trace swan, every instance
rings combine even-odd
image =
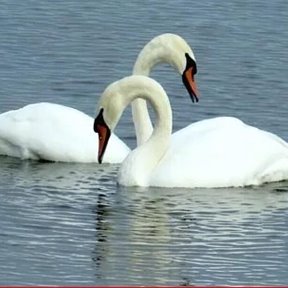
[[[172,113],[169,100],[162,86],[152,79],[146,76],[134,75],[122,79],[109,85],[100,97],[98,108],[98,114],[94,122],[94,130],[99,136],[98,159],[100,164],[112,132],[115,128],[125,107],[132,101],[139,98],[149,101],[156,114],[156,123],[152,134],[147,141],[129,153],[121,165],[118,176],[118,184],[126,186],[184,187],[188,188],[199,187],[231,187],[255,185],[288,179],[288,145],[284,140],[273,134],[248,125],[236,118],[230,117],[220,117],[204,120],[191,124],[175,133],[171,137],[172,127]]]
[[[80,111],[66,106],[50,103],[34,103],[17,110],[9,111],[0,115],[0,155],[5,155],[28,159],[68,162],[97,162],[97,155],[95,152],[95,145],[98,145],[98,139],[92,129],[94,119]],[[197,68],[193,51],[183,38],[175,34],[165,33],[154,38],[144,46],[137,58],[133,70],[133,74],[138,74],[149,75],[151,71],[157,64],[165,62],[170,64],[182,75],[182,79],[185,86],[193,100],[198,98],[193,97],[192,91],[198,91],[194,77]],[[145,101],[140,98],[132,103],[132,110],[138,145],[145,142],[151,134],[153,129]],[[129,154],[130,150],[127,145],[123,142],[113,133],[103,160],[106,163],[120,163]]]
[[[98,140],[91,132],[93,124],[93,118],[78,110],[66,106],[50,103],[34,103],[17,110],[8,111],[0,115],[0,154],[25,159],[43,160],[65,162],[97,162],[97,155],[95,155],[95,150]],[[120,163],[128,154],[131,149],[114,134],[111,137],[112,142],[108,146],[107,154],[104,159],[104,163]]]

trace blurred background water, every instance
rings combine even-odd
[[[198,284],[287,284],[288,247],[288,182],[240,189],[153,189],[123,188],[116,185],[117,166],[89,164],[41,163],[0,156],[0,284],[173,284],[177,285]],[[194,121],[221,115],[235,116],[250,124],[272,132],[288,140],[287,120],[288,30],[288,5],[286,0],[218,1],[131,1],[94,1],[2,0],[0,4],[0,113],[32,103],[47,101],[71,106],[93,116],[98,97],[109,83],[130,74],[138,52],[153,37],[165,32],[177,33],[185,38],[194,49],[198,66],[197,82],[201,95],[200,103],[193,105],[177,74],[167,65],[158,66],[152,74],[164,87],[172,102],[175,131]],[[135,138],[130,111],[126,111],[116,132],[130,147],[135,147]]]

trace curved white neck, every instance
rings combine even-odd
[[[147,44],[144,47],[138,56],[133,69],[133,75],[140,75],[149,76],[150,73],[154,66],[160,63],[167,63],[174,67],[181,74],[185,68],[184,56],[186,52],[192,55],[194,54],[188,45],[180,36],[173,34],[163,34],[153,39]],[[138,99],[132,102],[132,112],[138,146],[146,142],[152,133],[153,128],[147,107],[146,101],[142,99]]]
[[[111,111],[112,120],[107,114],[107,119],[109,119],[112,130],[113,129],[126,106],[130,104],[134,99],[140,98],[149,101],[156,114],[156,121],[154,130],[151,136],[145,143],[138,147],[129,154],[122,164],[119,173],[119,182],[126,184],[128,180],[130,185],[145,186],[145,181],[148,179],[151,172],[156,166],[165,154],[168,148],[172,131],[172,113],[169,100],[163,88],[154,80],[150,78],[142,76],[130,76],[118,81],[113,88],[109,91],[106,97],[109,102],[105,107],[111,107]]]

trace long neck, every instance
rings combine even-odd
[[[128,185],[145,186],[149,178],[150,173],[154,169],[165,154],[168,148],[172,131],[172,113],[169,100],[163,88],[154,80],[147,78],[144,90],[142,86],[136,83],[136,85],[133,93],[126,92],[125,95],[127,102],[123,104],[126,106],[129,102],[134,100],[140,96],[141,98],[150,102],[152,107],[155,111],[156,117],[156,121],[154,131],[148,140],[143,144],[132,151],[124,161],[119,172],[119,180],[120,184]]]
[[[167,38],[172,39],[171,35],[165,34],[159,37],[155,38],[146,45],[139,54],[137,59],[134,65],[133,71],[133,75],[140,75],[149,76],[151,71],[157,64],[162,63],[168,63],[173,66],[179,71],[179,64],[174,62],[177,60],[179,61],[175,55],[176,54],[172,49],[167,43]],[[132,113],[135,129],[137,140],[137,145],[139,146],[148,140],[152,133],[153,129],[152,123],[149,114],[147,106],[146,101],[142,99],[137,99],[132,102]],[[177,36],[172,35],[173,37]]]

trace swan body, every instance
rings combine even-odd
[[[183,128],[171,136],[172,126],[172,113],[168,98],[164,90],[156,81],[144,76],[130,76],[108,86],[100,98],[99,107],[99,113],[94,123],[94,129],[99,135],[101,141],[107,141],[103,135],[108,135],[103,132],[103,126],[113,131],[120,117],[122,112],[129,103],[137,98],[142,98],[150,102],[155,111],[157,120],[152,134],[146,142],[132,151],[123,162],[119,171],[118,181],[120,185],[131,186],[185,187],[189,188],[198,187],[232,187],[254,185],[288,179],[288,145],[284,140],[273,134],[248,125],[233,117],[222,117],[200,121]],[[99,161],[106,149],[102,146],[98,156]]]
[[[16,110],[7,112],[0,115],[0,155],[5,155],[27,159],[42,159],[52,161],[75,162],[97,162],[97,156],[95,153],[98,143],[97,137],[91,128],[93,124],[93,118],[81,112],[71,108],[60,105],[49,103],[35,103]],[[181,74],[185,73],[185,68],[190,68],[185,57],[185,52],[190,58],[194,59],[193,52],[186,42],[180,36],[173,34],[163,34],[152,39],[140,52],[133,69],[133,74],[141,74],[148,75],[155,65],[164,62],[171,64]],[[137,142],[141,144],[147,140],[151,134],[153,129],[145,101],[141,99],[136,101],[132,104],[132,108],[137,138]],[[120,163],[128,154],[130,150],[117,136],[113,135],[106,152],[103,161],[110,163]],[[185,85],[189,88],[187,80]]]
[[[33,159],[37,160],[44,159],[49,161],[72,162],[97,162],[97,155],[96,151],[98,143],[98,139],[92,129],[93,125],[93,118],[75,109],[61,105],[49,103],[34,103],[13,111],[9,111],[0,115],[0,150],[1,154],[26,159]],[[130,150],[114,133],[112,136],[112,142],[108,147],[109,151],[105,157],[104,162],[113,163],[120,163],[127,156]]]
[[[237,187],[253,185],[258,185],[269,182],[281,181],[288,178],[288,144],[278,136],[246,124],[237,118],[229,117],[218,117],[197,122],[190,125],[185,128],[178,131],[172,135],[171,144],[167,152],[155,170],[148,184],[152,186],[173,187]]]

